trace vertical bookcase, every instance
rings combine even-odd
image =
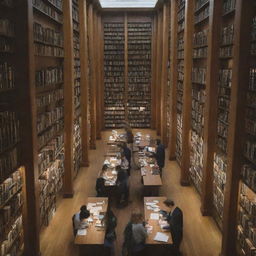
[[[73,36],[74,58],[74,117],[73,140],[73,156],[74,172],[74,176],[76,176],[78,172],[81,165],[82,158],[81,137],[81,88],[80,84],[81,78],[81,74],[80,51],[80,35],[79,12],[79,0],[72,0],[72,10],[73,32]]]
[[[35,76],[36,96],[37,130],[38,152],[38,162],[40,194],[40,226],[48,225],[50,220],[56,211],[56,206],[57,196],[63,186],[64,160],[64,108],[63,63],[64,58],[63,33],[63,21],[62,0],[45,1],[39,0],[33,0],[33,33],[35,57]]]
[[[253,19],[250,20],[250,57],[247,61],[249,62],[249,69],[247,73],[249,83],[245,85],[246,91],[245,111],[244,120],[245,127],[244,134],[244,141],[242,150],[243,158],[242,166],[241,170],[240,189],[238,203],[238,218],[237,235],[238,243],[237,250],[239,256],[252,255],[256,253],[256,153],[256,113],[256,4],[251,6],[253,14]]]
[[[21,255],[23,251],[24,235],[23,225],[24,195],[24,177],[25,171],[21,164],[21,145],[22,142],[20,125],[21,121],[21,110],[19,106],[17,94],[18,90],[21,85],[17,75],[20,71],[15,60],[15,56],[18,50],[16,46],[19,39],[17,34],[18,26],[18,21],[15,17],[18,8],[14,1],[0,1],[0,246],[2,255]]]
[[[223,215],[224,199],[227,164],[227,144],[229,121],[229,116],[231,96],[232,67],[234,36],[234,30],[235,8],[236,0],[226,0],[222,2],[222,12],[221,23],[219,55],[219,70],[217,104],[217,126],[216,149],[214,154],[213,177],[213,195],[214,217],[221,229],[222,227]]]
[[[191,123],[191,129],[190,142],[191,146],[190,157],[190,178],[195,187],[200,195],[202,192],[201,185],[203,176],[202,172],[203,168],[203,155],[204,133],[204,114],[205,94],[207,66],[208,46],[208,37],[209,15],[209,0],[195,0],[194,3],[194,19],[193,32],[194,30],[193,39],[193,51],[192,56],[193,60],[192,69],[192,100]]]
[[[178,70],[177,75],[177,126],[176,147],[176,159],[179,165],[181,165],[182,151],[182,128],[183,119],[182,121],[183,101],[183,97],[184,75],[184,40],[185,18],[185,9],[186,1],[184,0],[177,0],[177,24],[178,22],[177,28],[178,26],[177,33],[177,62],[178,60],[177,67]]]
[[[104,22],[104,84],[105,88],[104,93],[104,110],[105,128],[122,128],[125,118],[126,120],[125,111],[125,100],[125,62],[124,51],[125,43],[124,26],[124,22]]]
[[[128,85],[127,100],[128,116],[128,120],[132,128],[150,128],[151,122],[151,109],[150,105],[151,101],[151,50],[152,28],[152,22],[135,22],[129,21],[127,25],[128,27]]]

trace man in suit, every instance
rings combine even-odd
[[[161,142],[158,138],[156,141],[157,146],[155,156],[157,163],[159,167],[160,172],[160,176],[162,176],[162,169],[164,168],[165,162],[165,148],[163,144],[161,144]]]
[[[170,231],[172,235],[173,243],[173,248],[172,248],[174,255],[181,255],[179,251],[179,248],[182,240],[183,234],[183,215],[182,211],[179,207],[175,206],[175,204],[172,200],[168,199],[164,201],[164,203],[170,210],[166,217],[170,227]]]

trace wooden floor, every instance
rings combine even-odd
[[[183,256],[215,256],[219,255],[221,243],[221,234],[211,217],[202,217],[200,211],[200,202],[198,194],[193,187],[181,187],[179,184],[179,177],[180,173],[179,168],[176,162],[167,160],[163,172],[163,186],[159,195],[163,195],[174,200],[177,205],[183,210],[184,218],[184,234],[181,249]],[[78,255],[78,251],[73,242],[74,240],[72,232],[71,219],[73,214],[77,212],[82,204],[85,204],[87,196],[95,196],[95,181],[98,173],[102,166],[107,138],[111,132],[102,132],[102,141],[97,141],[97,150],[91,150],[89,155],[90,163],[90,167],[81,169],[74,182],[74,197],[71,199],[61,199],[58,206],[57,211],[49,226],[41,234],[41,248],[42,256],[74,256]],[[131,203],[126,208],[120,209],[113,209],[118,219],[116,250],[115,256],[121,256],[121,249],[124,227],[127,223],[130,217],[131,209],[139,207],[143,210],[141,191],[142,187],[140,180],[140,175],[139,171],[133,170],[130,179],[130,197]],[[149,130],[145,131],[152,134],[156,138],[155,132]]]

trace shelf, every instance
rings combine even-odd
[[[194,25],[198,25],[205,22],[209,19],[209,16],[208,16],[204,18],[199,21],[195,22]]]
[[[196,14],[200,13],[201,10],[208,6],[210,1],[207,1],[207,2],[200,6],[199,8],[194,11],[194,14]]]
[[[58,25],[63,25],[63,23],[55,19],[49,15],[38,8],[39,7],[33,6],[33,10],[42,15],[46,17],[52,21],[53,21]]]
[[[10,145],[6,148],[4,149],[0,152],[0,156],[1,156],[8,152],[9,151],[10,151],[16,147],[17,147],[20,142],[21,141],[18,141],[14,143],[15,144]]]
[[[59,48],[64,50],[63,46],[57,45],[56,45],[42,41],[35,39],[34,38],[34,43],[41,44],[47,46],[49,46]]]
[[[14,194],[9,198],[1,205],[0,206],[0,210],[2,210],[7,203],[11,201],[11,199],[13,199],[20,191],[21,193],[22,187],[21,185]]]
[[[51,2],[52,1],[47,0],[43,0],[44,2],[48,4],[61,14],[63,13],[63,10],[58,7]]]
[[[51,84],[44,86],[36,86],[36,93],[39,94],[43,94],[43,93],[59,89],[61,89],[60,85],[63,85],[64,82],[58,82],[60,83]]]
[[[227,17],[233,15],[235,13],[235,9],[233,9],[226,12],[227,13],[222,14],[222,17]]]

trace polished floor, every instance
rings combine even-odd
[[[74,182],[74,197],[71,199],[60,199],[57,211],[49,226],[41,232],[41,248],[42,256],[74,256],[78,255],[78,249],[74,244],[71,220],[73,214],[78,211],[81,205],[85,203],[88,196],[95,196],[95,181],[103,162],[107,139],[109,136],[110,132],[102,132],[102,140],[97,141],[97,150],[90,150],[89,156],[90,162],[90,167],[81,169]],[[200,211],[200,199],[197,193],[193,187],[181,187],[179,184],[179,167],[175,161],[168,161],[166,158],[166,163],[163,172],[163,181],[164,185],[161,189],[160,194],[168,197],[174,200],[179,207],[183,210],[184,218],[184,234],[181,249],[183,256],[218,256],[220,251],[221,243],[221,234],[212,218],[208,217],[202,217]],[[118,219],[117,238],[115,248],[115,256],[121,256],[121,248],[123,237],[123,230],[129,219],[131,211],[134,207],[143,209],[142,190],[139,171],[133,170],[130,179],[130,203],[126,208],[120,209],[113,209]],[[156,137],[155,132],[150,130],[143,131],[149,133]]]

